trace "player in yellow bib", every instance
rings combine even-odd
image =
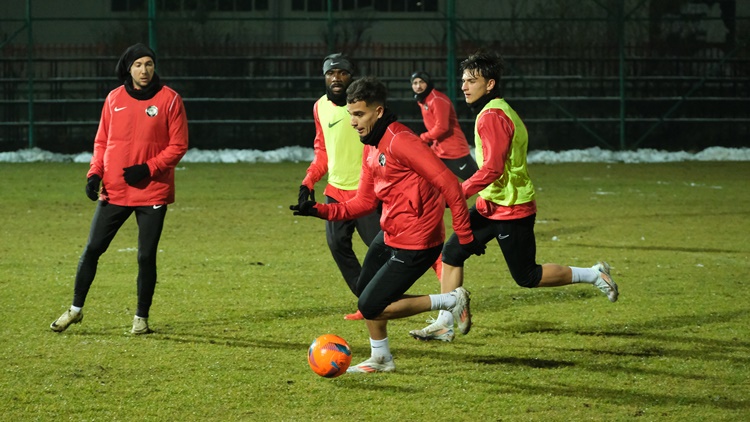
[[[346,108],[346,90],[353,80],[354,67],[349,59],[339,52],[325,57],[323,64],[326,92],[314,105],[313,110],[316,132],[314,143],[314,158],[307,170],[299,191],[297,207],[309,199],[314,200],[314,187],[327,173],[327,185],[324,191],[326,203],[335,203],[344,202],[356,196],[362,166],[363,146],[356,130],[350,125],[350,117]],[[380,230],[379,213],[374,212],[363,217],[351,220],[326,222],[326,238],[329,249],[340,271],[350,290],[354,293],[361,268],[360,262],[353,250],[352,245],[353,234],[355,229],[364,243],[369,246]],[[358,309],[355,313],[345,315],[345,319],[352,320],[364,319]]]
[[[500,82],[504,65],[498,55],[480,51],[461,62],[462,88],[467,104],[477,116],[475,124],[475,154],[479,170],[462,183],[465,198],[478,194],[475,205],[470,209],[470,219],[473,235],[478,242],[485,244],[494,239],[498,242],[512,277],[519,286],[528,288],[565,286],[575,283],[587,283],[596,286],[614,303],[618,298],[619,291],[610,274],[610,267],[605,261],[588,268],[572,267],[549,263],[539,265],[536,261],[536,248],[534,228],[536,214],[535,189],[528,172],[527,163],[528,132],[520,117],[500,95]],[[442,252],[443,266],[441,292],[449,292],[463,285],[463,264],[471,255],[461,248],[457,238],[454,234],[446,243]],[[451,315],[441,313],[437,320],[423,329],[410,331],[410,335],[421,340],[453,341],[455,322],[462,334],[467,334],[471,327],[471,315],[467,312],[454,322]]]

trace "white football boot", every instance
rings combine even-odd
[[[458,330],[461,334],[466,334],[470,331],[472,322],[471,323],[470,300],[470,293],[462,287],[459,287],[450,293],[456,298],[456,304],[449,310],[453,315],[454,321],[457,322]]]
[[[616,302],[618,299],[619,293],[617,284],[613,280],[610,274],[610,265],[602,261],[591,267],[598,272],[598,278],[593,284],[598,288],[605,294],[606,294],[610,302]]]
[[[133,322],[131,333],[136,335],[149,334],[154,332],[150,329],[148,325],[148,319],[135,316]]]
[[[415,339],[424,341],[437,340],[447,342],[451,342],[454,337],[454,331],[452,327],[448,327],[437,320],[433,319],[430,319],[426,321],[431,324],[422,329],[409,331],[409,334]]]
[[[357,365],[351,366],[347,369],[347,373],[353,374],[360,373],[391,372],[395,371],[395,364],[393,358],[387,361],[382,357],[372,357]]]
[[[69,309],[50,325],[51,330],[58,332],[62,332],[66,330],[70,325],[80,323],[83,318],[83,311],[75,312]]]

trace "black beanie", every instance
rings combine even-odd
[[[413,82],[415,78],[419,78],[423,80],[426,84],[431,85],[431,83],[430,79],[431,79],[430,75],[423,71],[417,71],[412,74],[410,78],[410,82]]]
[[[427,96],[431,93],[434,88],[430,75],[423,71],[415,71],[410,78],[410,82],[414,83],[413,82],[415,78],[419,78],[423,80],[426,84],[426,88],[423,92],[418,94],[414,93],[414,98],[419,102],[424,102]]]
[[[134,61],[145,56],[151,57],[155,65],[156,57],[154,51],[147,46],[141,43],[137,43],[127,48],[120,58],[115,69],[115,74],[120,81],[124,83],[130,80],[130,69]]]

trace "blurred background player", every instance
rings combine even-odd
[[[323,74],[325,79],[326,93],[314,104],[313,113],[316,130],[314,142],[314,158],[307,170],[299,191],[297,207],[308,200],[314,200],[314,185],[327,174],[327,185],[324,192],[326,203],[344,202],[355,196],[359,180],[362,163],[363,146],[356,131],[348,124],[349,118],[346,108],[346,90],[353,80],[354,67],[349,59],[339,52],[325,57],[323,64]],[[326,240],[333,258],[350,290],[356,294],[356,285],[361,269],[360,263],[353,249],[352,241],[355,228],[364,243],[368,246],[380,230],[378,212],[374,209],[371,213],[347,220],[326,222]],[[361,312],[357,309],[354,313],[345,315],[346,320],[362,320]]]
[[[416,71],[411,76],[411,85],[427,131],[419,135],[421,139],[429,145],[437,157],[441,159],[454,174],[461,179],[465,180],[472,176],[478,169],[477,164],[471,155],[469,145],[465,136],[460,127],[454,106],[449,98],[443,93],[435,89],[430,75],[423,71]]]
[[[417,296],[404,294],[434,263],[440,254],[445,236],[444,214],[447,203],[451,210],[454,232],[460,246],[470,254],[484,254],[484,245],[476,242],[470,232],[467,206],[457,179],[415,134],[404,125],[396,121],[396,117],[386,106],[387,91],[384,84],[376,79],[367,77],[355,81],[347,90],[347,108],[351,116],[350,125],[356,129],[366,150],[357,195],[343,203],[318,204],[313,201],[307,201],[298,206],[294,214],[319,217],[328,220],[346,220],[369,214],[382,203],[381,230],[369,247],[357,285],[358,307],[364,315],[370,338],[371,357],[358,365],[348,367],[347,373],[391,372],[395,370],[387,334],[387,322],[391,319],[402,318],[437,309],[451,311],[462,329],[468,330],[471,323],[469,293],[460,287],[449,293]]]
[[[419,136],[459,179],[465,180],[472,176],[478,169],[477,163],[471,155],[468,142],[459,124],[455,109],[450,99],[443,93],[434,88],[434,83],[429,74],[423,71],[416,71],[411,76],[411,86],[422,115],[424,124],[427,130]],[[438,318],[441,326],[454,327],[452,313],[445,311],[441,311]],[[453,330],[442,332],[442,340],[451,341],[454,335]],[[434,267],[440,280],[442,263],[439,259]],[[429,319],[428,323],[434,323],[435,319]]]
[[[613,303],[618,299],[619,291],[610,274],[610,266],[603,261],[590,268],[571,267],[548,263],[542,265],[536,264],[536,249],[534,229],[536,213],[535,190],[527,169],[528,134],[525,126],[518,115],[501,96],[500,84],[504,66],[499,55],[479,51],[461,63],[462,89],[467,104],[477,116],[475,123],[475,156],[480,169],[461,185],[466,198],[478,193],[476,204],[470,208],[471,228],[476,240],[484,245],[493,239],[497,240],[513,278],[519,286],[528,288],[565,286],[574,283],[587,283],[597,286]],[[462,248],[457,237],[453,234],[445,244],[442,254],[443,263],[442,292],[449,291],[463,285],[463,264],[471,255]],[[446,340],[444,334],[453,330],[453,326],[444,324],[439,320],[420,330],[411,330],[410,335],[421,340]],[[464,334],[468,332],[459,326],[460,331]]]
[[[143,44],[134,44],[123,53],[116,67],[117,78],[124,84],[109,93],[104,104],[96,137],[85,192],[92,201],[98,200],[86,246],[80,258],[76,274],[72,306],[49,326],[53,331],[60,332],[83,319],[82,308],[96,273],[99,257],[105,252],[120,228],[131,214],[135,213],[138,229],[138,264],[137,289],[138,301],[131,332],[135,334],[146,334],[152,332],[148,324],[148,318],[157,279],[156,257],[168,204],[173,203],[175,195],[174,168],[188,150],[188,128],[186,115],[180,95],[170,88],[161,84],[159,77],[155,72],[156,57],[153,51]]]

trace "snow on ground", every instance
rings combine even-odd
[[[650,149],[641,149],[634,151],[616,151],[604,150],[597,147],[581,150],[570,150],[557,152],[549,151],[529,151],[528,162],[532,164],[547,164],[577,162],[654,163],[692,161],[750,161],[750,148],[735,148],[711,147],[696,153],[680,151],[672,152]],[[310,162],[313,157],[313,149],[295,146],[269,151],[228,149],[218,150],[208,150],[190,149],[180,163],[275,163],[287,161],[294,162]],[[75,154],[62,154],[50,152],[35,148],[9,152],[0,152],[0,162],[12,163],[57,162],[89,163],[92,155],[89,151]]]

